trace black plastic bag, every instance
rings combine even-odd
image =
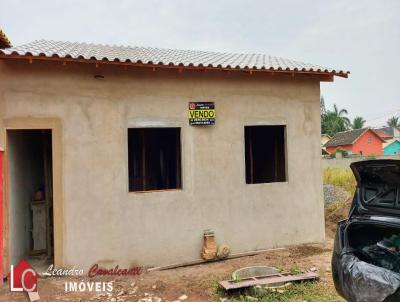
[[[345,298],[350,302],[381,302],[398,290],[400,286],[400,274],[394,272],[390,270],[362,261],[351,252],[343,254],[340,260],[341,264],[339,267],[343,271],[340,275],[344,278],[341,281],[343,286]]]
[[[364,247],[360,251],[360,259],[364,260],[367,262],[378,266],[384,268],[391,270],[397,273],[400,273],[400,259],[399,255],[393,253],[380,247],[376,245],[372,245]]]

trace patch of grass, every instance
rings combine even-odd
[[[254,301],[246,296],[250,296],[258,299],[259,302],[301,302],[305,301],[310,302],[342,302],[344,301],[336,292],[333,288],[329,288],[325,283],[321,282],[305,282],[301,283],[296,283],[286,288],[281,292],[265,292],[261,293],[253,290],[249,290],[246,292],[242,293],[239,297],[231,299],[228,301],[239,302],[252,302]]]
[[[212,301],[216,302],[220,302],[220,297],[225,297],[226,295],[226,293],[223,288],[219,285],[217,277],[212,275],[209,279],[208,282],[208,287],[210,288],[212,297]]]
[[[356,183],[356,181],[353,174],[351,170],[346,169],[334,168],[325,168],[323,171],[323,183],[325,184],[329,184],[342,188],[346,191],[351,195],[353,195],[355,191]]]
[[[326,209],[326,215],[324,216],[328,216],[332,213],[334,213],[338,211],[344,207],[345,205],[346,207],[346,201],[335,201],[337,202],[333,202],[327,205],[325,209]],[[339,221],[335,221],[333,222],[337,222]],[[345,218],[344,216],[343,219]]]
[[[291,274],[299,274],[303,273],[303,269],[298,266],[294,266],[292,267],[291,267],[289,271],[290,271]]]
[[[269,290],[259,286],[236,290],[226,291],[220,287],[216,279],[212,280],[213,296],[213,301],[220,301],[220,298],[227,298],[226,301],[233,302],[255,302],[254,298],[258,299],[257,302],[316,302],[345,302],[337,293],[331,281],[331,278],[327,279],[324,278],[324,274],[321,274],[319,280],[312,281],[296,282],[289,285],[289,286],[277,288],[276,290]],[[288,271],[294,274],[303,273],[304,269],[297,265],[290,267],[280,267],[280,271]]]

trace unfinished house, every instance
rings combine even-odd
[[[164,265],[201,259],[204,232],[212,234],[215,246],[228,245],[231,255],[300,243],[319,242],[324,239],[324,225],[320,153],[320,81],[332,82],[335,76],[348,77],[346,72],[265,55],[222,53],[134,47],[123,47],[39,40],[20,46],[3,46],[0,52],[0,148],[4,149],[4,179],[2,240],[4,247],[3,266],[6,271],[21,259],[86,268],[96,263],[109,266]]]

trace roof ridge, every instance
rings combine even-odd
[[[351,129],[350,129],[342,131],[337,132],[335,135],[339,133],[343,133],[347,132],[356,131],[368,129],[370,129],[370,127],[363,127],[365,128]]]

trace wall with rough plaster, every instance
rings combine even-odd
[[[94,263],[113,265],[162,265],[192,260],[200,258],[203,229],[213,229],[218,244],[225,243],[236,253],[300,243],[323,241],[324,232],[320,148],[319,80],[240,73],[187,72],[138,70],[119,67],[102,67],[70,65],[65,66],[55,63],[0,62],[0,147],[4,146],[4,120],[19,118],[58,118],[62,124],[62,216],[63,224],[62,264],[87,267]],[[141,123],[152,125],[176,125],[182,127],[182,164],[183,190],[143,193],[128,193],[127,128]],[[287,159],[288,181],[283,183],[245,184],[244,145],[244,125],[285,124],[287,128]],[[188,101],[215,101],[217,118],[215,126],[197,127],[188,125]],[[105,79],[94,79],[95,74],[103,74]]]

